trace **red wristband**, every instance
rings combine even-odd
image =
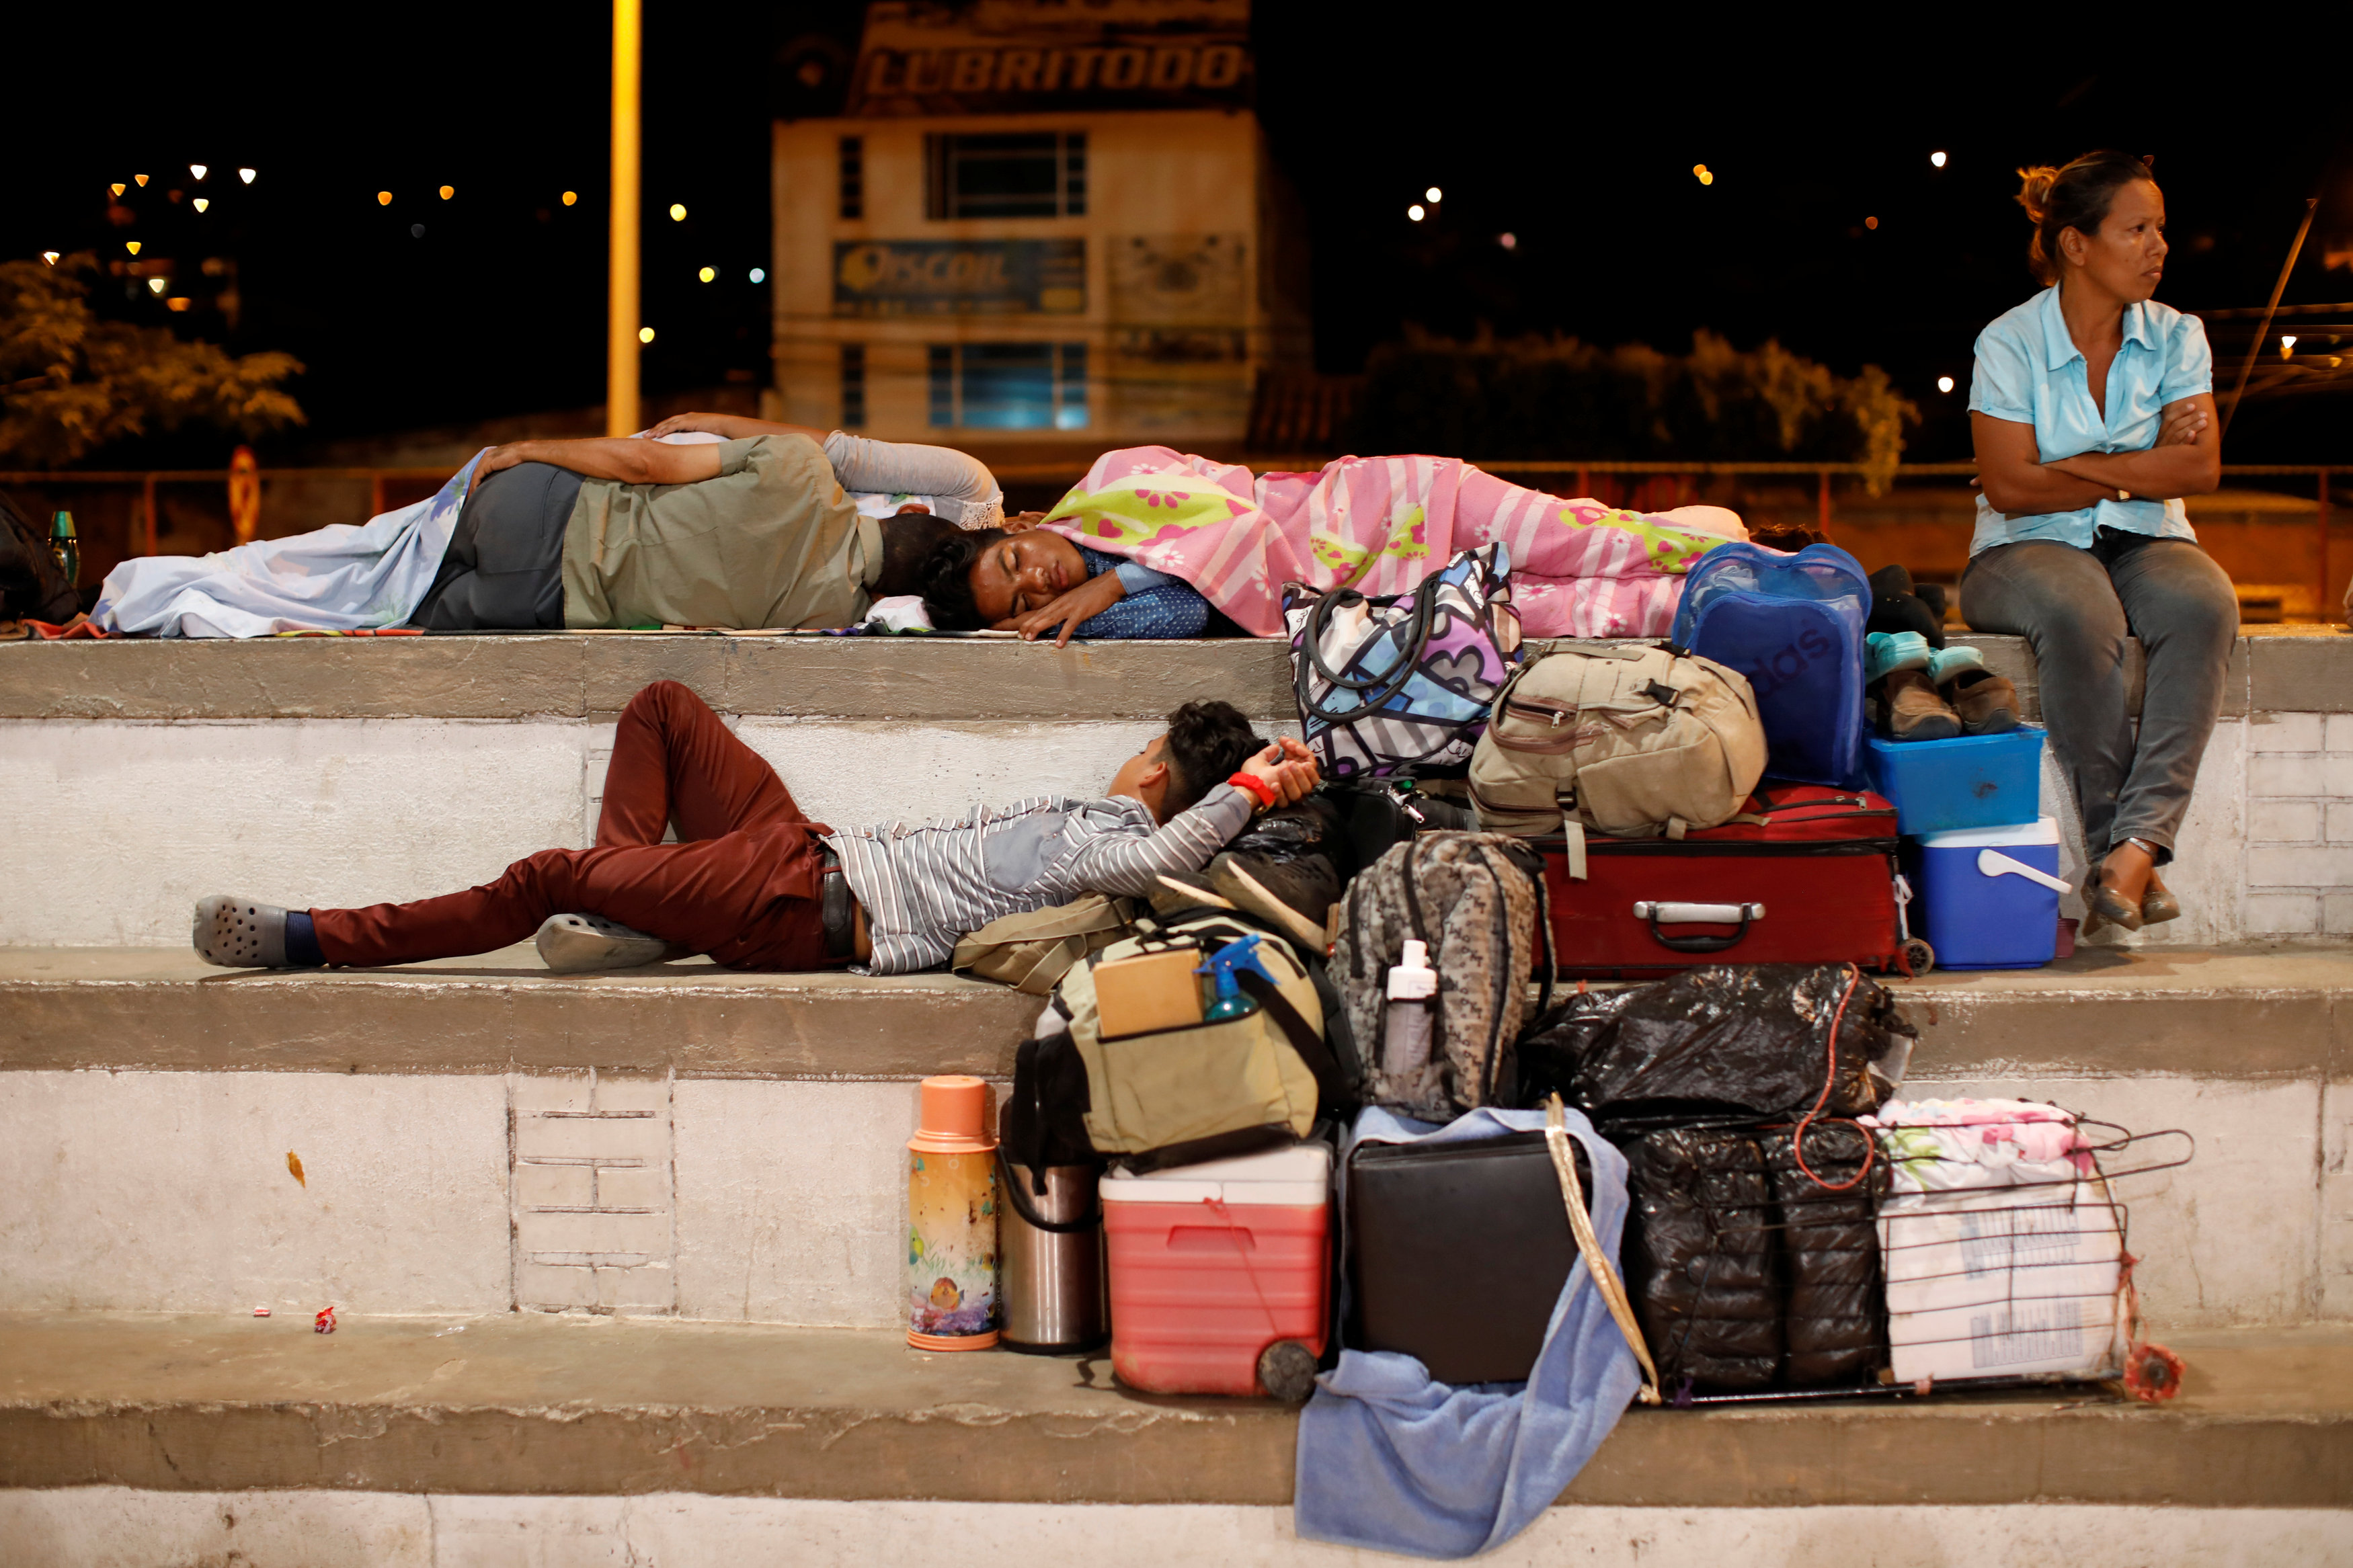
[[[1255,796],[1261,809],[1271,808],[1276,803],[1276,792],[1271,784],[1254,775],[1238,771],[1226,782]]]

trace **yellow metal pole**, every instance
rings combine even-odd
[[[639,429],[640,85],[642,34],[642,0],[613,0],[613,13],[607,406],[607,434],[616,437],[630,436]]]

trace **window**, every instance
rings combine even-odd
[[[866,348],[861,343],[846,343],[840,346],[840,425],[845,429],[862,427],[867,422],[866,401]]]
[[[974,343],[959,345],[934,345],[930,351],[930,424],[934,427],[1083,430],[1089,424],[1085,343]]]
[[[848,136],[839,140],[839,216],[845,219],[862,219],[862,137]]]
[[[927,216],[936,219],[1071,216],[1086,213],[1085,133],[1039,133],[935,134],[926,136]]]

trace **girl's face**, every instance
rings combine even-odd
[[[1042,606],[1085,581],[1089,574],[1077,547],[1062,536],[1037,529],[1010,534],[986,548],[969,569],[968,580],[981,620],[992,628],[1008,629],[1017,618]]]
[[[2082,279],[2129,304],[2152,298],[2161,279],[2164,262],[2169,248],[2164,236],[2165,210],[2161,192],[2152,181],[2136,181],[2116,190],[2107,216],[2094,235],[2087,237],[2073,227],[2062,231],[2061,245],[2067,260],[2082,268]]]

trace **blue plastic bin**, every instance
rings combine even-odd
[[[2039,788],[2044,731],[2029,727],[2000,734],[1897,743],[1875,735],[1868,740],[1865,758],[1871,788],[1896,805],[1899,833],[1909,836],[2034,822],[2039,815]]]
[[[2059,863],[2059,837],[2055,819],[2045,816],[2031,823],[1927,835],[1905,847],[1904,856],[1915,896],[1910,916],[1912,931],[1931,943],[1937,969],[2032,968],[2051,962],[2055,952],[2060,892],[2013,870],[1980,864],[1987,850],[2055,878]]]

